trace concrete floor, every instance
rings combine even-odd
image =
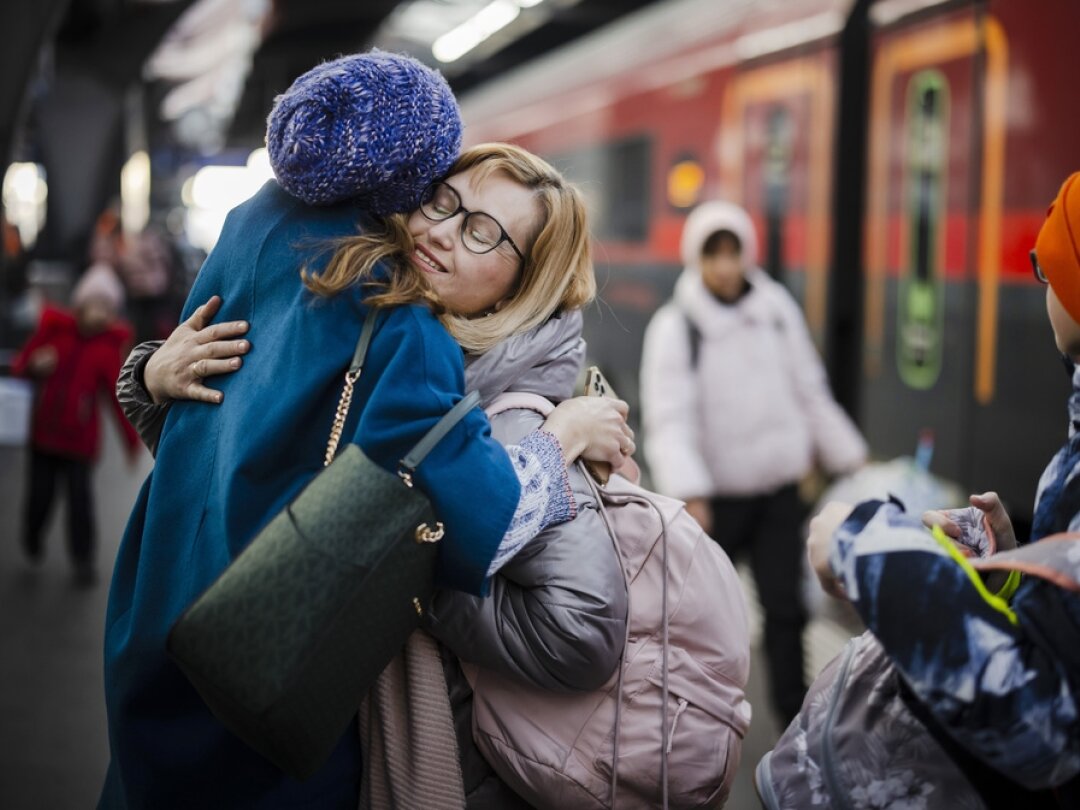
[[[130,466],[120,447],[114,424],[106,424],[104,454],[94,477],[98,530],[98,584],[88,589],[73,586],[64,530],[66,503],[54,510],[47,538],[45,561],[34,570],[23,559],[20,546],[20,529],[25,480],[26,454],[10,447],[0,448],[0,684],[0,807],[10,810],[76,810],[95,806],[108,761],[101,651],[108,583],[119,540],[136,494],[153,462],[145,451],[134,466]]]
[[[25,456],[21,450],[0,446],[0,745],[0,810],[80,810],[94,807],[108,762],[104,705],[101,648],[108,585],[112,564],[130,508],[152,463],[146,452],[133,467],[125,459],[113,424],[106,425],[104,454],[95,476],[99,534],[98,564],[100,580],[95,588],[75,588],[66,554],[62,508],[54,515],[46,546],[46,558],[40,568],[31,569],[20,554],[19,535],[25,476]],[[744,743],[741,769],[727,807],[731,810],[755,810],[759,807],[752,784],[752,770],[763,753],[771,748],[779,732],[766,702],[759,648],[755,645],[749,696],[755,710],[752,728]],[[807,634],[808,668],[815,672],[837,651],[849,634],[841,618],[816,619]],[[757,614],[751,610],[752,633],[756,638]]]

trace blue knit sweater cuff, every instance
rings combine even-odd
[[[566,461],[560,444],[554,435],[544,430],[536,430],[526,436],[519,442],[519,446],[535,453],[545,471],[548,473],[548,501],[543,520],[543,527],[565,523],[577,516],[577,505],[570,482]]]

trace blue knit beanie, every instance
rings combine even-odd
[[[298,78],[286,92],[277,98],[269,116],[266,139],[271,165],[280,185],[291,194],[313,205],[327,205],[347,200],[357,201],[379,216],[415,209],[422,191],[431,180],[444,175],[459,153],[462,127],[456,100],[442,75],[410,57],[375,50],[364,54],[345,56],[318,66]]]

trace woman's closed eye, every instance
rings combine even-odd
[[[479,246],[486,248],[492,248],[501,240],[501,233],[491,220],[479,217],[472,217],[473,221],[469,222],[468,233],[469,237]]]

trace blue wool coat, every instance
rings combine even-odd
[[[218,576],[267,522],[320,470],[332,418],[365,312],[360,291],[321,300],[301,286],[300,267],[318,268],[330,254],[334,238],[356,233],[365,216],[354,206],[313,209],[291,198],[272,182],[229,215],[221,239],[199,274],[183,317],[215,292],[224,298],[219,320],[248,319],[253,349],[244,360],[244,372],[215,382],[225,394],[222,405],[176,401],[165,423],[154,470],[140,492],[121,545],[110,590],[105,639],[105,678],[111,757],[101,807],[281,807],[356,808],[359,777],[359,749],[355,729],[346,733],[327,766],[303,784],[289,779],[223,728],[165,653],[166,634],[182,611]],[[426,308],[411,306],[384,312],[356,390],[346,432],[376,462],[389,470],[464,393],[463,352]],[[420,467],[415,479],[446,526],[437,575],[440,585],[482,594],[487,567],[515,512],[520,489],[505,450],[491,438],[487,420],[477,408],[443,439]]]

